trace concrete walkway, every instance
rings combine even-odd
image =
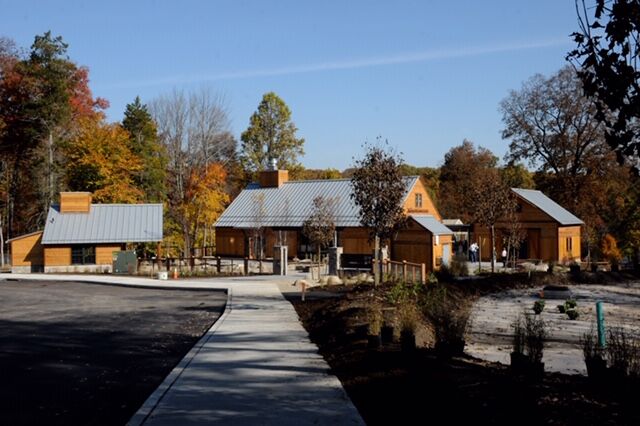
[[[292,305],[284,299],[278,286],[287,287],[298,277],[292,275],[285,280],[277,280],[273,277],[258,277],[164,281],[141,278],[113,276],[11,274],[1,275],[0,279],[58,280],[141,286],[192,289],[227,289],[229,297],[224,314],[192,349],[130,420],[129,425],[198,425],[203,424],[258,425],[363,425],[364,423],[336,377],[330,374],[328,366],[302,326]]]

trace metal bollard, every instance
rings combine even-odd
[[[606,344],[605,323],[603,302],[599,300],[596,304],[597,323],[598,331],[598,341],[600,348],[605,348]]]

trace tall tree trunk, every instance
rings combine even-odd
[[[495,226],[491,224],[490,228],[491,232],[491,254],[490,252],[491,260],[491,272],[494,273],[495,271]]]
[[[318,281],[320,281],[321,277],[321,247],[318,243],[317,250],[317,255],[318,273]]]
[[[378,286],[380,284],[381,274],[381,262],[380,243],[380,239],[378,235],[375,236],[374,255],[375,260],[374,265],[374,286]]]
[[[3,232],[2,221],[2,217],[0,214],[0,267],[4,267],[4,243]]]

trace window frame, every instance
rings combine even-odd
[[[96,247],[93,245],[71,245],[71,265],[96,265]]]
[[[421,193],[415,193],[415,201],[414,199],[415,208],[422,208],[423,206],[423,194]]]

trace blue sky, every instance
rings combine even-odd
[[[501,1],[319,1],[149,1],[16,1],[0,0],[0,34],[14,39],[19,46],[29,48],[35,35],[50,30],[68,43],[70,59],[89,68],[93,94],[110,100],[109,120],[121,120],[125,105],[138,95],[146,102],[175,89],[196,90],[206,86],[225,95],[234,135],[239,138],[265,92],[274,91],[290,106],[300,136],[306,139],[303,165],[312,168],[347,168],[362,154],[361,144],[381,136],[402,152],[407,163],[422,166],[439,166],[446,152],[467,138],[503,157],[509,143],[501,139],[502,122],[498,107],[501,99],[535,73],[551,74],[565,64],[565,53],[573,47],[569,35],[577,27],[574,0]]]

